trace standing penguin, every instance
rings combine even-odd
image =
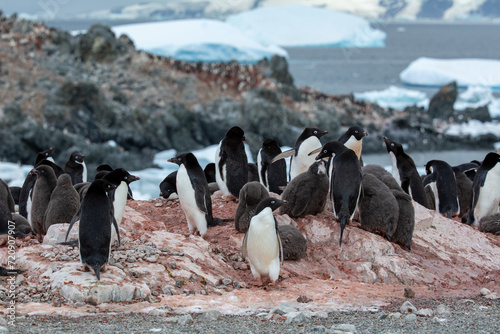
[[[160,196],[166,199],[177,199],[178,197],[176,183],[177,171],[175,171],[171,173],[160,183],[159,187],[160,189]]]
[[[9,208],[10,212],[15,212],[15,201],[10,189],[7,183],[1,179],[0,180],[0,202],[2,202]]]
[[[436,210],[451,219],[453,215],[459,213],[459,206],[457,190],[457,185],[454,171],[450,165],[444,161],[438,160],[432,160],[426,163],[426,169],[427,175],[423,181],[424,187],[429,186],[433,193],[435,200],[435,204]]]
[[[44,160],[48,160],[52,162],[54,162],[52,155],[55,148],[56,147],[50,147],[49,149],[39,152],[36,157],[34,165],[35,167],[39,165],[40,162]]]
[[[286,202],[275,198],[269,197],[261,202],[257,207],[255,216],[251,219],[249,228],[244,237],[242,247],[242,252],[243,258],[248,260],[254,278],[258,279],[262,276],[268,276],[273,283],[279,278],[280,267],[283,257],[283,253],[281,241],[278,230],[277,222],[273,215],[273,211]]]
[[[110,193],[110,198],[112,201],[113,208],[115,220],[118,227],[120,226],[123,216],[127,200],[129,184],[140,179],[139,177],[132,175],[129,172],[122,168],[118,168],[104,175],[103,179],[111,183],[116,186],[116,190],[112,190]],[[113,229],[112,231],[112,237],[111,241],[113,242],[117,237]]]
[[[45,165],[41,165],[32,171],[36,176],[36,181],[33,188],[31,209],[28,215],[28,219],[34,233],[38,235],[47,233],[44,227],[44,221],[45,215],[50,199],[52,192],[57,184],[57,180],[56,175],[51,167]]]
[[[71,221],[74,215],[78,210],[80,203],[80,198],[72,183],[72,177],[68,174],[62,174],[57,180],[57,184],[52,193],[45,213],[44,222],[44,230],[47,231],[51,225],[58,224],[69,224]]]
[[[120,238],[117,224],[113,214],[113,206],[107,194],[117,187],[104,179],[98,179],[91,183],[78,211],[73,218],[71,222],[66,235],[66,240],[74,223],[79,219],[79,238],[78,240],[81,262],[85,271],[89,271],[89,267],[93,269],[98,280],[100,280],[100,272],[104,270],[104,266],[109,260],[111,249],[111,233],[113,226],[118,236],[118,240],[120,243]]]
[[[300,174],[290,181],[282,195],[282,199],[287,201],[288,203],[280,207],[280,215],[287,214],[292,218],[299,217],[303,217],[309,214],[314,215],[321,213],[324,209],[328,195],[329,187],[329,179],[327,174],[325,161],[321,160],[312,164],[306,172]]]
[[[268,191],[278,194],[282,193],[281,187],[287,186],[286,161],[281,159],[271,164],[272,159],[277,155],[282,153],[281,149],[276,140],[272,139],[265,139],[260,150],[259,151],[257,157],[257,166],[259,170],[259,181],[265,186]]]
[[[180,204],[186,216],[189,230],[192,235],[197,229],[202,237],[207,231],[208,227],[219,225],[220,220],[212,218],[212,204],[208,184],[204,172],[195,156],[191,153],[185,153],[167,160],[180,166],[177,172],[176,183]]]
[[[429,209],[429,206],[422,181],[415,164],[412,158],[404,152],[402,145],[387,138],[388,137],[383,137],[385,144],[391,160],[392,168],[392,174],[393,176],[404,191],[410,195],[416,202]]]
[[[83,182],[87,182],[87,169],[86,165],[84,161],[84,155],[77,151],[73,151],[64,166],[63,169],[67,174],[71,175],[73,185]]]
[[[225,138],[221,140],[217,149],[215,158],[216,174],[216,181],[220,190],[224,196],[232,195],[237,198],[241,189],[248,182],[248,161],[245,150],[244,143],[245,139],[243,130],[239,127],[235,126],[230,129],[226,134]]]
[[[344,228],[354,215],[357,209],[362,188],[362,182],[361,165],[356,153],[338,141],[332,141],[325,144],[316,158],[318,160],[324,158],[330,157],[333,167],[333,172],[330,178],[330,197],[333,203],[333,213],[340,220],[341,230],[339,244],[341,246]]]
[[[284,158],[291,157],[290,162],[290,166],[289,177],[290,181],[298,175],[307,171],[310,166],[315,162],[314,157],[309,154],[311,152],[322,147],[320,140],[321,136],[328,134],[328,132],[315,128],[306,128],[297,139],[293,148],[278,155],[272,160],[272,163]]]
[[[490,152],[486,156],[477,171],[473,184],[473,196],[471,210],[469,211],[467,223],[474,226],[479,226],[480,220],[484,217],[497,213],[499,209],[500,197],[500,156],[498,153]]]

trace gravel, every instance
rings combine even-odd
[[[105,314],[75,318],[55,316],[22,316],[17,318],[14,327],[7,326],[11,333],[125,333],[325,333],[495,333],[500,333],[500,300],[491,300],[480,297],[472,299],[412,299],[412,304],[418,309],[432,309],[434,315],[422,316],[411,313],[397,317],[404,300],[393,301],[389,306],[379,310],[348,312],[335,311],[319,312],[276,312],[276,309],[258,314],[242,316],[223,315],[215,311],[199,314],[172,314],[160,316],[140,314]],[[437,313],[444,308],[449,312]]]

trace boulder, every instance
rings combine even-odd
[[[455,81],[443,86],[442,86],[438,92],[432,97],[430,101],[429,106],[427,113],[432,118],[438,118],[446,120],[454,116],[454,104],[458,95],[457,84]]]
[[[291,225],[285,225],[281,226],[278,226],[279,235],[282,243],[283,251],[283,260],[299,260],[305,256],[307,249],[307,240],[302,234],[295,226]]]

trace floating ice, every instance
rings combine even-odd
[[[430,86],[441,86],[456,80],[459,87],[474,86],[484,86],[492,88],[500,88],[500,60],[478,59],[437,59],[422,57],[414,61],[404,70],[400,74],[400,79],[403,83],[411,85]]]
[[[234,60],[243,63],[251,63],[256,62],[266,57],[270,58],[276,54],[288,58],[287,52],[278,46],[270,44],[264,45],[248,37],[232,25],[217,20],[203,19],[169,21],[122,25],[111,28],[116,35],[127,34],[132,40],[137,48],[157,55],[170,57],[181,60],[190,61],[217,62],[228,62]]]
[[[467,88],[467,90],[462,93],[460,93],[454,105],[455,110],[463,110],[467,108],[476,108],[481,107],[487,105],[489,109],[490,117],[500,117],[500,99],[495,98],[491,89],[487,87],[476,86],[472,86]]]
[[[284,7],[265,7],[229,16],[226,22],[238,28],[248,36],[264,44],[276,44],[282,46],[331,46],[354,47],[384,47],[386,35],[383,31],[372,28],[368,21],[358,16],[337,11],[302,5],[293,5]]]
[[[428,106],[429,100],[424,92],[393,86],[391,86],[385,90],[375,91],[369,91],[361,93],[354,93],[354,97],[358,100],[368,101],[377,103],[381,107],[386,108],[390,107],[395,109],[402,110],[407,107],[415,105],[420,106]]]
[[[491,134],[498,135],[500,132],[500,122],[481,122],[477,120],[471,120],[466,123],[456,124],[452,124],[445,130],[445,134],[452,136],[456,136],[465,137],[463,136],[477,137],[482,135]]]

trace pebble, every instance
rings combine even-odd
[[[158,255],[153,255],[148,257],[147,258],[146,256],[145,261],[152,263],[153,263],[157,262],[158,258]]]
[[[488,289],[486,288],[482,288],[484,289],[481,289],[479,293],[481,296],[485,296],[491,293],[492,292]]]
[[[207,321],[214,321],[219,320],[220,316],[221,318],[221,314],[219,311],[211,310],[212,311],[205,312],[203,315],[203,319]]]
[[[133,256],[127,258],[127,262],[131,263],[136,262],[136,258]]]
[[[397,319],[401,318],[402,314],[399,312],[393,312],[395,313],[390,313],[388,316],[388,318]]]
[[[177,279],[175,283],[175,287],[180,288],[184,285],[182,284],[184,284],[182,279]]]
[[[416,313],[417,316],[426,317],[431,317],[433,315],[433,311],[430,309],[420,309],[422,310],[418,310]]]
[[[323,334],[327,332],[327,330],[325,326],[319,325],[321,326],[316,326],[312,328],[310,332],[313,333]]]
[[[231,283],[232,285],[232,280],[228,278],[224,278],[222,281],[222,284],[226,286],[230,285]]]
[[[302,295],[297,298],[297,302],[302,303],[307,303],[312,301],[312,299],[307,297],[308,296]]]
[[[404,319],[406,321],[416,321],[417,317],[417,315],[412,313],[407,315],[406,315]]]
[[[122,270],[124,269],[124,266],[121,264],[117,262],[113,265]]]
[[[300,312],[296,311],[297,312],[290,312],[286,314],[286,318],[285,323],[298,322],[304,322],[310,318],[310,315],[304,312]]]
[[[445,324],[447,321],[447,319],[440,318],[436,317],[435,317],[431,320],[435,323]]]
[[[405,301],[400,308],[400,312],[403,313],[412,313],[417,312],[417,308],[410,303],[409,301]]]
[[[7,327],[1,326],[0,327],[0,333],[9,333],[9,331]]]
[[[406,287],[404,290],[404,296],[407,298],[413,298],[415,297],[415,293],[410,287]]]
[[[349,324],[336,324],[331,327],[330,330],[335,331],[347,332],[356,333],[356,329],[355,325]]]
[[[450,314],[451,312],[449,308],[445,305],[443,304],[441,304],[437,306],[436,310],[437,314],[443,315],[444,314]]]
[[[184,315],[178,318],[178,324],[182,326],[193,323],[193,319],[191,315],[187,314],[188,315]]]
[[[388,316],[385,312],[381,312],[378,317],[377,319],[380,320],[386,319]]]
[[[73,259],[69,256],[67,255],[63,255],[60,257],[60,261],[70,261]]]

